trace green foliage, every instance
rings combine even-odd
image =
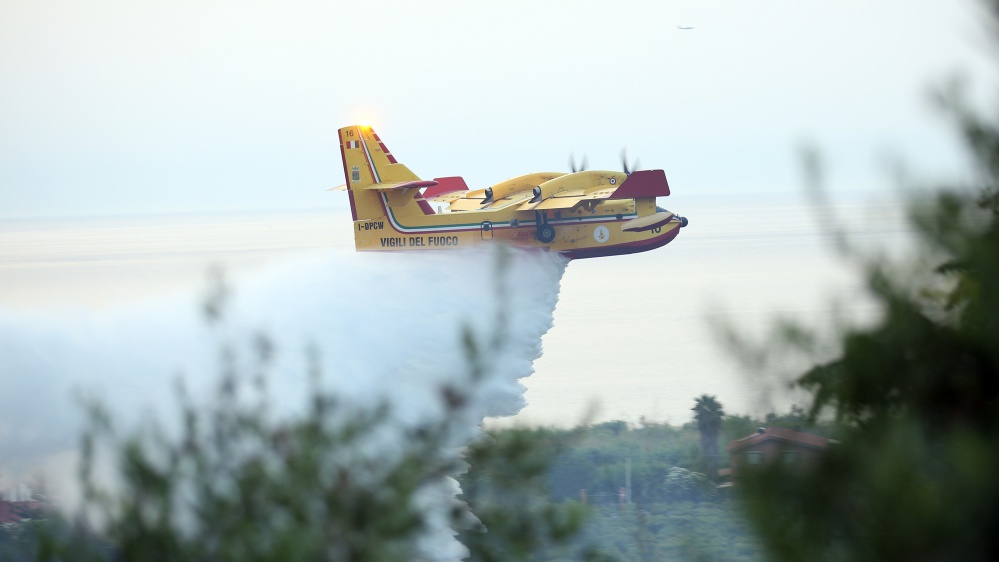
[[[663,500],[662,483],[670,467],[679,466],[694,468],[698,458],[698,434],[694,428],[677,428],[663,424],[648,424],[630,429],[623,421],[613,425],[605,424],[563,432],[548,431],[549,435],[542,448],[553,455],[549,478],[552,500],[559,501],[580,499],[580,490],[585,490],[589,502],[599,504],[617,504],[619,489],[625,485],[626,464],[630,458],[632,470],[632,496],[634,501],[646,503]],[[609,427],[622,428],[616,435]]]
[[[37,535],[29,522],[0,530],[0,544],[19,556],[42,560],[353,560],[362,561],[424,559],[419,542],[429,525],[419,491],[458,471],[457,462],[440,452],[446,449],[464,401],[456,389],[443,389],[440,396],[448,414],[441,420],[416,426],[402,445],[379,447],[386,430],[394,430],[386,407],[370,409],[350,407],[314,387],[302,413],[281,418],[270,414],[262,387],[250,387],[241,377],[224,378],[211,405],[199,407],[184,397],[181,402],[182,431],[176,437],[154,425],[122,434],[100,405],[90,405],[90,429],[84,439],[82,480],[85,485],[87,517],[69,526],[56,518]],[[587,509],[580,504],[554,504],[547,499],[548,454],[538,447],[543,431],[508,432],[475,444],[467,453],[475,476],[466,480],[466,497],[475,509],[475,516],[460,502],[453,503],[447,523],[461,531],[474,560],[525,560],[546,549],[557,549],[580,529]],[[102,485],[100,460],[113,459],[113,485]],[[579,554],[596,560],[594,549],[581,549]]]
[[[750,490],[750,511],[779,559],[879,560],[887,557],[907,559],[992,559],[999,551],[991,523],[999,519],[999,488],[994,477],[999,468],[999,259],[999,228],[993,218],[986,228],[970,227],[960,216],[977,213],[971,199],[951,193],[939,196],[934,216],[922,215],[920,224],[926,244],[945,239],[954,262],[966,264],[960,274],[967,282],[955,286],[963,292],[970,285],[977,289],[947,301],[953,312],[942,316],[933,304],[910,295],[887,271],[878,269],[871,272],[871,288],[886,310],[878,326],[843,333],[843,354],[838,360],[811,369],[798,384],[813,392],[812,416],[830,407],[845,427],[839,445],[811,472],[790,477],[776,468],[761,474]],[[924,229],[931,224],[945,231]]]
[[[420,558],[416,539],[427,523],[414,495],[422,484],[456,468],[438,454],[450,422],[426,425],[413,431],[406,447],[389,455],[366,456],[362,451],[388,424],[386,409],[354,410],[314,389],[304,415],[281,419],[271,416],[254,387],[237,378],[223,381],[209,409],[182,401],[183,432],[175,438],[151,427],[137,433],[119,434],[106,413],[94,406],[92,427],[87,439],[89,497],[96,526],[51,524],[40,542],[43,560],[171,560],[284,559],[391,560]],[[708,479],[690,470],[697,464],[699,435],[692,423],[680,428],[650,423],[636,428],[615,424],[570,430],[518,429],[498,431],[468,448],[469,470],[460,480],[472,514],[457,503],[450,516],[473,560],[559,560],[758,559],[758,546],[731,505],[714,500]],[[117,484],[111,489],[99,487],[95,462],[101,447],[117,456]],[[619,507],[617,491],[624,483],[624,458],[631,458],[635,504]],[[441,400],[457,413],[463,401],[456,389],[441,390]],[[588,504],[580,502],[579,489],[588,489]],[[751,428],[762,420],[744,418]]]
[[[586,513],[585,506],[577,502],[552,503],[548,498],[547,475],[551,453],[538,445],[538,435],[548,433],[544,430],[515,429],[498,433],[469,448],[466,458],[470,464],[470,471],[462,479],[463,496],[483,525],[462,534],[461,540],[472,552],[471,561],[496,562],[514,560],[531,560],[569,540],[581,529]],[[596,559],[598,553],[593,547],[578,547],[577,559]]]
[[[41,519],[25,519],[15,523],[0,523],[0,560],[10,561],[33,560],[38,556],[40,543],[51,525],[43,518]]]
[[[592,431],[597,432],[603,432],[605,431],[615,436],[619,436],[624,432],[628,430],[628,425],[625,421],[618,420],[600,423],[592,427]]]
[[[718,450],[718,438],[725,413],[721,404],[714,396],[703,394],[695,399],[695,406],[692,408],[697,426],[700,433],[701,453],[701,466],[713,479],[717,473],[720,457]]]
[[[607,554],[621,560],[637,561],[682,560],[715,560],[755,562],[763,559],[761,546],[746,524],[742,515],[731,504],[710,502],[700,503],[681,501],[619,508],[612,506],[594,507],[592,516],[584,527],[581,538],[594,544]],[[576,560],[569,557],[551,557],[538,560],[565,561]]]
[[[911,215],[921,254],[911,263],[893,266],[873,259],[867,266],[869,290],[884,310],[881,319],[871,327],[847,329],[840,334],[842,356],[806,372],[797,383],[812,394],[811,419],[831,411],[842,426],[837,444],[811,469],[797,472],[774,466],[747,476],[743,485],[746,509],[775,560],[992,560],[999,557],[999,538],[994,531],[999,513],[999,387],[999,206],[999,128],[951,99],[958,126],[977,165],[977,190],[940,188],[931,201],[912,205]]]
[[[550,499],[556,502],[580,499],[583,489],[589,503],[596,505],[617,504],[620,487],[625,485],[626,461],[631,460],[632,496],[634,501],[643,504],[668,501],[663,483],[672,468],[677,467],[696,472],[702,472],[699,431],[693,422],[679,427],[646,422],[636,427],[629,427],[624,421],[563,430],[548,428],[520,429],[494,432],[494,437],[501,438],[507,431],[528,432],[538,443],[538,449],[546,456],[549,467],[547,474],[547,488]],[[826,435],[833,434],[833,427],[823,422],[810,423],[803,409],[793,406],[789,412],[768,414],[764,419],[741,415],[722,418],[720,434],[724,443],[753,434],[760,425],[776,425]],[[720,459],[720,466],[727,466],[728,456],[723,454]],[[461,478],[464,486],[467,478]]]
[[[692,501],[697,502],[714,499],[716,495],[715,486],[704,474],[678,467],[674,467],[669,470],[663,484],[666,498],[671,501]]]
[[[487,524],[491,531],[472,540],[486,540],[494,528],[507,528],[514,534],[521,533],[537,547],[527,560],[578,560],[586,555],[597,556],[595,549],[619,560],[761,560],[761,545],[747,527],[743,512],[733,503],[719,496],[712,481],[697,471],[700,461],[699,431],[693,421],[680,427],[645,422],[635,428],[621,422],[562,430],[546,428],[500,430],[491,433],[496,442],[513,446],[522,439],[537,441],[535,467],[548,466],[547,472],[532,472],[528,480],[511,475],[503,456],[479,455],[470,456],[471,470],[460,479],[474,512],[482,516],[480,505],[512,503],[542,507],[549,501],[573,510],[582,510],[580,490],[584,490],[590,517],[582,524],[581,533],[569,546],[555,547],[534,539],[535,531],[513,520]],[[795,407],[788,412],[759,418],[732,415],[722,420],[722,432],[727,439],[744,437],[763,424],[778,425],[798,424],[799,428],[824,434],[833,431],[827,424],[809,425],[803,409]],[[634,504],[621,506],[619,491],[625,483],[625,459],[631,459]],[[509,556],[510,550],[493,549],[493,557],[479,559],[502,560]]]
[[[214,403],[204,410],[185,399],[181,407],[182,433],[175,438],[154,426],[119,436],[109,416],[97,406],[91,406],[91,427],[83,442],[83,478],[88,509],[99,525],[103,546],[95,549],[92,542],[71,534],[56,544],[59,559],[196,560],[396,560],[417,558],[418,540],[427,523],[417,500],[418,490],[455,469],[452,462],[438,455],[451,429],[449,420],[422,425],[399,451],[371,450],[388,424],[385,407],[368,410],[349,407],[315,388],[302,416],[284,420],[270,416],[262,394],[249,392],[239,377],[226,377],[220,385]],[[115,463],[113,486],[101,486],[97,474],[100,448],[106,448]],[[464,513],[456,510],[453,523],[460,524]]]

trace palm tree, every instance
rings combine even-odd
[[[692,409],[700,434],[702,458],[709,477],[714,479],[717,474],[718,456],[718,437],[721,427],[721,422],[724,415],[723,407],[714,396],[703,394],[695,399],[695,405]]]

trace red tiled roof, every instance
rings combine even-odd
[[[34,501],[24,502],[18,502],[0,501],[0,523],[14,523],[26,518],[38,517],[44,514],[45,506],[43,503]]]
[[[757,432],[751,435],[730,442],[727,448],[729,452],[735,451],[750,446],[769,440],[775,440],[809,447],[820,448],[826,448],[830,439],[818,435],[810,434],[779,427],[768,427],[761,432]]]

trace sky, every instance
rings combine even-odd
[[[364,120],[371,122],[398,158],[423,178],[462,174],[473,188],[537,170],[565,171],[569,154],[586,155],[592,168],[618,169],[622,147],[645,168],[665,168],[674,193],[711,197],[737,193],[785,193],[799,190],[796,146],[806,140],[820,147],[830,163],[831,181],[840,191],[857,192],[885,186],[886,162],[898,158],[918,174],[940,174],[962,168],[961,153],[947,134],[948,121],[930,100],[932,89],[964,75],[975,95],[993,86],[987,56],[991,51],[977,2],[822,0],[568,1],[198,2],[0,1],[0,219],[256,209],[342,210],[347,203],[324,189],[343,183],[335,129]]]

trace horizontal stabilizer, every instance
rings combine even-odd
[[[388,182],[376,183],[363,188],[365,190],[373,190],[380,191],[400,189],[429,188],[438,185],[438,182],[434,181],[405,181],[401,182]]]
[[[459,176],[450,177],[434,178],[438,185],[428,188],[423,194],[425,198],[429,199],[458,191],[468,191],[467,183]]]
[[[639,232],[646,231],[661,227],[668,223],[674,218],[674,213],[666,212],[658,212],[654,214],[641,217],[632,220],[625,223],[621,226],[622,230],[629,232]]]

